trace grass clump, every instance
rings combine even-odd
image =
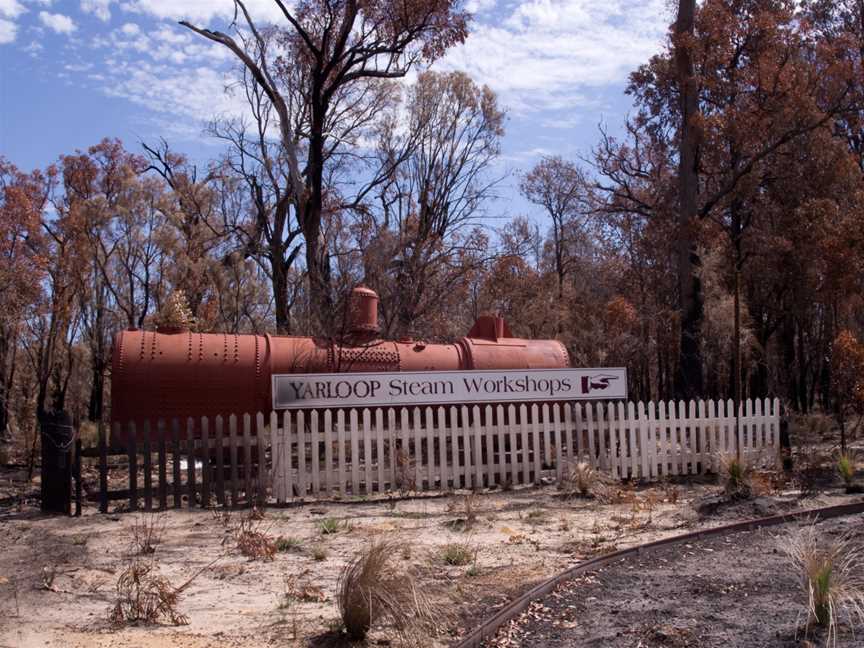
[[[325,547],[321,546],[316,546],[311,550],[311,555],[314,560],[318,562],[322,562],[326,560],[328,556],[328,553]]]
[[[441,558],[445,564],[455,566],[462,566],[473,562],[474,554],[469,546],[463,543],[450,543],[442,547],[441,552]]]
[[[277,552],[283,553],[292,552],[299,552],[302,548],[302,541],[298,538],[292,537],[278,536],[275,541],[275,545]]]
[[[324,518],[318,522],[318,528],[321,535],[330,535],[338,533],[344,526],[340,521],[335,518]]]
[[[854,629],[864,624],[864,555],[861,544],[855,540],[850,531],[831,539],[819,533],[814,520],[801,527],[794,528],[781,537],[780,548],[786,555],[798,577],[806,600],[806,608],[801,612],[807,616],[806,625],[808,630],[814,626],[823,628],[826,632],[826,645],[836,645],[838,625],[843,624]]]
[[[731,455],[723,455],[720,462],[721,470],[721,478],[725,495],[732,500],[750,499],[753,495],[753,470],[746,460],[730,454]]]
[[[428,634],[435,634],[447,615],[446,609],[432,601],[427,587],[418,587],[414,578],[410,573],[399,570],[392,559],[397,553],[396,542],[374,542],[357,554],[341,573],[338,585],[337,602],[345,632],[351,641],[362,641],[373,626],[380,625],[390,627],[404,643],[419,643],[420,638]]]
[[[859,493],[863,490],[860,485],[854,484],[854,479],[856,468],[857,458],[854,454],[846,452],[840,454],[837,460],[837,472],[843,481],[845,488],[846,494]]]

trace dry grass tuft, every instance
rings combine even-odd
[[[155,553],[157,547],[161,542],[167,522],[165,513],[143,513],[135,516],[130,532],[131,538],[131,554],[149,555]]]
[[[273,560],[278,549],[275,541],[265,532],[260,529],[257,522],[248,518],[240,521],[235,533],[235,539],[236,547],[241,554],[253,560]]]
[[[578,462],[569,466],[564,475],[560,483],[560,488],[567,497],[577,496],[582,497],[591,497],[595,495],[595,491],[599,483],[599,476],[597,472],[591,465],[586,462]]]
[[[454,530],[468,530],[472,528],[477,521],[477,496],[475,492],[471,492],[454,499],[447,505],[447,511],[452,513],[457,512],[461,514],[459,517],[446,523],[448,527]]]
[[[405,449],[397,446],[395,454],[395,485],[401,496],[417,490],[416,477],[417,471],[416,466],[416,462]]]
[[[394,564],[393,559],[398,553],[397,543],[382,541],[373,543],[363,550],[344,568],[339,579],[337,600],[340,613],[348,638],[353,641],[363,640],[373,626],[383,625],[391,628],[402,642],[408,644],[419,642],[422,637],[435,634],[448,617],[447,608],[435,603],[429,595],[428,587],[419,587],[411,573],[400,571]]]
[[[461,566],[471,563],[475,558],[475,553],[467,543],[450,543],[442,547],[441,552],[441,558],[445,564],[455,566]]]
[[[165,620],[174,625],[184,625],[188,623],[188,618],[177,610],[182,588],[174,588],[166,578],[156,573],[155,563],[136,559],[130,562],[126,568],[120,575],[117,582],[117,600],[110,612],[110,620],[116,624],[144,622],[151,625]]]
[[[803,592],[807,598],[806,608],[803,612],[807,617],[806,625],[809,630],[814,624],[827,630],[826,645],[836,645],[838,624],[843,624],[853,629],[864,624],[864,548],[849,531],[834,538],[829,538],[819,533],[814,519],[802,526],[791,529],[780,537],[780,548],[788,557],[799,578]]]
[[[302,579],[309,572],[307,571],[300,574],[283,575],[283,582],[284,588],[283,599],[280,607],[286,608],[292,606],[294,602],[302,602],[321,603],[326,601],[326,595],[321,587]]]

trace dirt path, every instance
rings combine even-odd
[[[771,648],[793,648],[807,645],[799,614],[805,602],[796,576],[778,545],[784,531],[781,526],[653,550],[640,557],[629,557],[561,584],[552,594],[534,603],[486,644],[498,648],[534,647],[661,648],[695,646],[702,648],[754,647]],[[818,528],[830,538],[848,529],[864,540],[864,515],[823,522]],[[864,642],[844,628],[838,633],[837,646],[862,646]]]

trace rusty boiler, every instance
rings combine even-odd
[[[569,358],[564,345],[555,340],[529,340],[514,337],[503,319],[495,316],[481,316],[466,336],[451,344],[433,344],[407,339],[394,341],[378,339],[378,295],[368,288],[358,286],[351,293],[347,332],[338,340],[312,337],[199,333],[177,328],[163,331],[125,330],[115,336],[112,359],[112,420],[116,423],[150,420],[266,412],[271,410],[271,378],[272,374],[313,373],[569,368]]]

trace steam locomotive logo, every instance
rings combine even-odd
[[[619,378],[618,376],[607,374],[597,374],[589,376],[583,376],[581,379],[582,394],[586,394],[595,391],[603,391],[609,388],[610,382]]]

